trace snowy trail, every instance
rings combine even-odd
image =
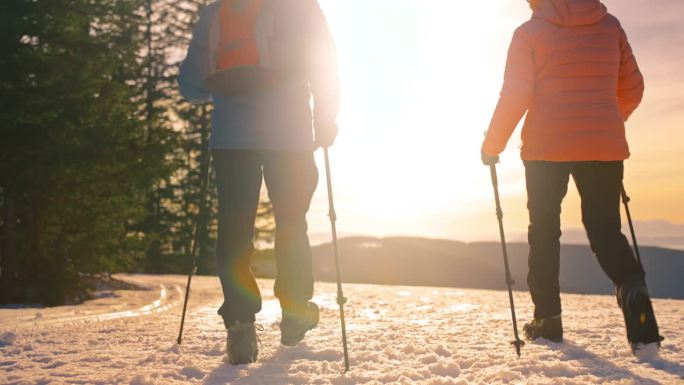
[[[115,311],[111,308],[107,308],[96,310],[81,310],[75,305],[72,310],[66,311],[63,309],[49,309],[44,312],[26,311],[36,314],[23,316],[11,316],[6,322],[12,322],[15,328],[30,327],[39,327],[45,325],[55,326],[70,323],[84,323],[106,321],[124,318],[137,317],[166,311],[180,303],[183,292],[179,285],[166,285],[160,284],[156,291],[158,294],[158,298],[152,302],[130,310]],[[141,296],[137,296],[137,301],[139,301]]]
[[[279,346],[279,306],[272,293],[270,280],[260,280],[264,296],[264,307],[257,320],[266,328],[260,335],[263,347],[258,364],[234,367],[224,361],[225,330],[215,312],[222,299],[217,278],[199,277],[194,280],[184,344],[176,347],[181,295],[184,276],[125,276],[126,279],[154,289],[140,292],[117,292],[120,297],[100,299],[80,306],[49,309],[0,310],[0,384],[129,384],[133,385],[166,384],[433,384],[684,384],[684,301],[656,300],[655,304],[665,341],[659,357],[641,362],[632,356],[626,344],[621,316],[612,296],[563,295],[566,342],[562,344],[543,342],[527,343],[519,360],[508,342],[513,338],[506,292],[456,289],[354,285],[345,285],[345,293],[350,299],[347,307],[352,371],[343,375],[338,313],[334,284],[318,283],[315,300],[321,307],[321,324],[296,349]],[[520,321],[531,315],[531,304],[527,293],[515,292]]]

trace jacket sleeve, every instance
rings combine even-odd
[[[520,120],[531,105],[534,93],[535,71],[532,44],[526,31],[521,26],[515,32],[509,49],[503,84],[498,103],[494,113],[482,147],[484,153],[491,156],[499,155],[505,148],[507,143]]]
[[[208,49],[208,43],[211,24],[211,20],[216,9],[215,5],[210,5],[203,10],[198,21],[193,30],[192,38],[185,58],[180,66],[178,81],[179,88],[181,95],[191,103],[196,104],[200,104],[207,103],[212,101],[212,96],[207,87],[200,70],[201,54]]]
[[[340,84],[338,76],[338,65],[337,48],[325,17],[317,0],[308,0],[309,4],[309,19],[311,23],[309,55],[310,71],[310,77],[309,81],[314,101],[314,122],[323,124],[334,123],[338,113],[340,101]]]
[[[641,103],[645,89],[644,80],[624,30],[620,28],[620,44],[621,58],[617,93],[619,105],[624,120],[626,121]]]

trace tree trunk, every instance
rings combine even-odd
[[[3,186],[3,208],[2,245],[0,257],[0,294],[0,300],[5,301],[11,299],[12,294],[13,282],[16,278],[16,271],[12,268],[12,264],[16,262],[17,246],[16,237],[17,237],[16,226],[17,221],[16,214],[16,198],[10,187]]]
[[[202,274],[213,274],[213,259],[210,253],[212,241],[209,232],[209,225],[212,217],[211,210],[212,204],[210,187],[213,185],[209,182],[210,175],[211,157],[209,148],[210,124],[210,113],[206,105],[201,107],[200,144],[199,167],[199,174],[202,179],[200,183],[204,185],[204,192],[205,196],[200,198],[199,202],[203,204],[198,213],[199,230],[197,236],[199,259],[199,269]]]

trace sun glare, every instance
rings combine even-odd
[[[488,172],[479,162],[479,149],[501,86],[508,47],[515,28],[530,17],[530,10],[523,0],[460,1],[448,0],[320,0],[338,45],[343,95],[339,119],[341,134],[331,152],[340,229],[343,234],[387,235],[404,234],[465,240],[496,238],[496,220],[493,214],[491,185]],[[627,127],[633,156],[627,163],[625,179],[634,195],[642,198],[634,202],[641,220],[665,219],[681,222],[682,163],[669,161],[680,153],[681,115],[674,100],[681,100],[678,60],[681,56],[681,45],[674,40],[650,38],[654,23],[659,24],[673,39],[681,29],[677,17],[664,14],[657,20],[640,17],[647,5],[640,1],[606,0],[608,8],[620,18],[629,35],[647,81],[646,99]],[[527,218],[523,165],[519,158],[520,132],[516,131],[503,154],[499,170],[500,186],[507,230],[519,236],[526,232]],[[326,186],[321,182],[309,216],[313,238],[328,231]],[[580,227],[579,200],[572,186],[563,207],[563,224],[567,227]],[[665,51],[671,59],[661,60]]]
[[[345,1],[321,0],[338,45],[343,96],[340,118],[341,134],[333,153],[339,209],[343,211],[353,232],[380,235],[398,233],[437,236],[455,236],[444,231],[457,219],[471,222],[467,228],[474,231],[479,226],[471,223],[491,201],[488,173],[479,163],[479,148],[499,91],[507,46],[513,29],[525,16],[489,2],[457,2],[445,0],[414,1],[408,0]],[[324,211],[326,203],[324,199],[316,199],[313,207]]]

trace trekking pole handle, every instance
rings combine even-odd
[[[498,220],[502,220],[504,216],[503,213],[500,202],[500,198],[498,189],[499,185],[497,172],[495,163],[490,166],[490,171],[492,183],[494,190],[496,206],[496,213]]]
[[[621,193],[622,199],[624,204],[629,204],[631,201],[631,199],[628,195],[623,185],[622,187]]]
[[[329,218],[333,221],[337,221],[336,211],[334,206],[334,202],[332,189],[332,185],[330,165],[328,149],[327,147],[323,147],[325,162],[326,179],[328,195],[329,210],[328,214]]]

